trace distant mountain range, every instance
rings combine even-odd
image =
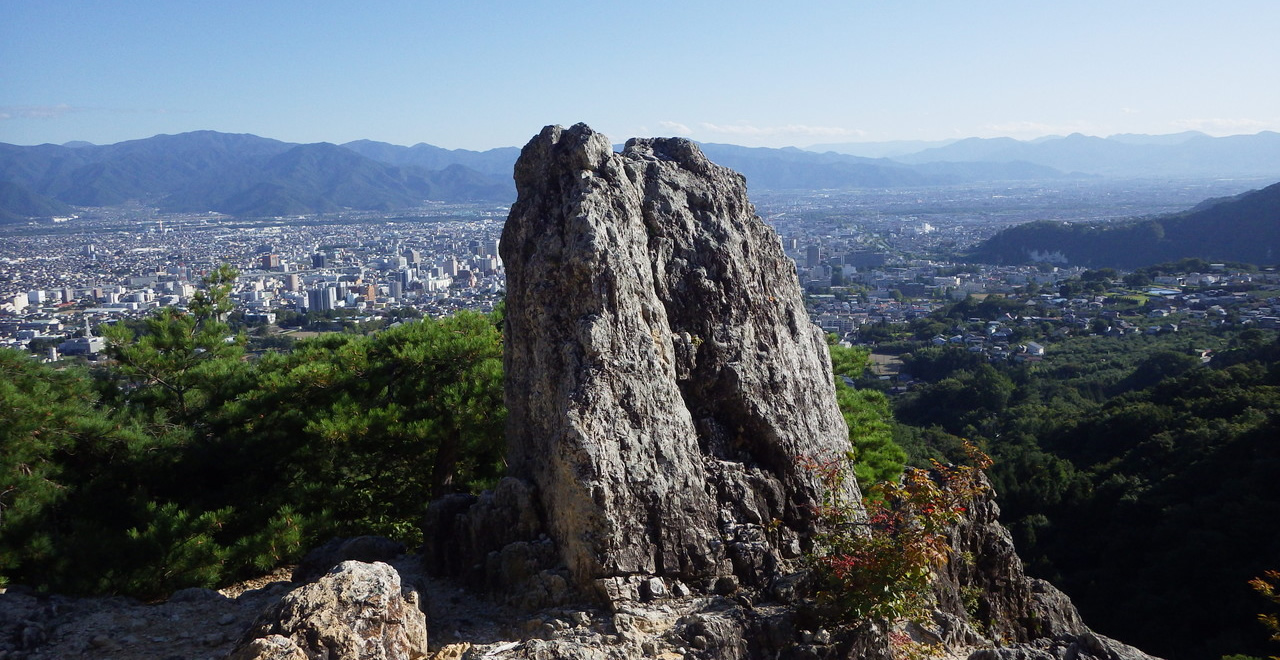
[[[941,147],[957,142],[959,138],[953,139],[932,141],[912,140],[870,142],[816,144],[805,149],[809,151],[821,153],[832,152],[868,158],[891,158],[913,154],[932,148]]]
[[[520,149],[512,147],[483,151],[449,150],[422,143],[408,147],[364,140],[342,144],[295,144],[249,135],[199,131],[99,146],[81,142],[32,146],[0,145],[0,223],[70,213],[68,206],[110,206],[136,199],[168,211],[214,211],[250,218],[343,210],[396,210],[421,205],[425,200],[510,202],[515,198],[511,172]],[[1100,139],[1078,135],[1025,142],[1009,139],[975,139],[932,143],[916,142],[834,145],[822,153],[794,148],[771,149],[707,143],[700,146],[713,161],[744,173],[752,190],[922,187],[996,181],[1046,180],[1085,176],[1280,176],[1280,133],[1214,138],[1196,132],[1165,136],[1123,135]],[[876,158],[837,152],[855,150]]]
[[[974,261],[998,264],[1017,264],[1037,261],[1092,267],[1134,268],[1186,258],[1271,265],[1280,263],[1280,187],[1280,183],[1229,198],[1208,200],[1187,212],[1121,223],[1098,224],[1050,222],[1044,221],[1019,225],[1002,231],[979,246],[968,256]]]
[[[745,175],[750,190],[800,190],[858,188],[892,188],[949,185],[987,181],[1040,180],[1066,178],[1063,173],[1048,167],[1022,162],[995,163],[991,162],[950,162],[909,165],[883,158],[866,158],[830,152],[819,154],[795,148],[751,148],[724,144],[704,143],[699,146],[713,162],[733,169]]]
[[[515,162],[521,151],[518,147],[497,148],[482,152],[463,150],[450,150],[422,143],[407,147],[366,140],[358,140],[340,145],[372,160],[394,165],[422,167],[431,170],[441,170],[453,165],[460,165],[483,174],[505,180],[511,179]]]
[[[1214,138],[1202,133],[1192,131],[1168,135],[1146,135],[1124,134],[1102,138],[1076,134],[1021,141],[1008,138],[972,138],[941,143],[853,143],[818,145],[810,149],[856,155],[884,154],[903,164],[946,163],[1030,163],[1070,173],[1115,177],[1192,177],[1257,176],[1280,178],[1280,133],[1270,132]]]
[[[248,135],[201,131],[176,135],[163,135],[105,146],[83,144],[23,146],[0,144],[0,222],[63,213],[67,206],[108,206],[139,199],[169,211],[215,211],[239,216],[256,217],[335,211],[343,209],[394,210],[422,204],[424,200],[509,202],[515,193],[509,172],[501,177],[458,163],[514,158],[514,150],[491,152],[453,152],[424,145],[410,148],[369,142],[344,147],[326,143],[294,144]],[[440,167],[414,165],[413,157],[430,152]],[[389,153],[387,161],[373,159],[359,152],[377,149]]]

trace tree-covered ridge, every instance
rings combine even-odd
[[[9,181],[0,181],[0,224],[22,221],[31,217],[46,217],[71,214],[73,210],[70,206],[48,197],[40,195]]]
[[[969,256],[973,260],[986,263],[1013,264],[1040,261],[1097,268],[1104,267],[1133,268],[1186,258],[1271,264],[1280,259],[1280,183],[1224,200],[1211,200],[1183,213],[1119,223],[1098,225],[1040,221],[1016,226],[1002,231],[976,248]]]
[[[974,359],[962,348],[927,348],[904,357],[912,374],[928,374],[930,382],[896,399],[896,415],[910,426],[899,430],[899,440],[918,454],[954,451],[961,436],[978,441],[996,459],[991,476],[1029,572],[1051,579],[1071,595],[1092,627],[1169,658],[1215,658],[1227,653],[1266,654],[1265,635],[1253,618],[1261,605],[1251,593],[1247,580],[1274,566],[1280,551],[1280,535],[1271,524],[1280,514],[1280,342],[1273,331],[1221,328],[1127,337],[1084,336],[1051,344],[1043,362],[999,367]],[[1199,357],[1206,348],[1215,354],[1208,364]]]
[[[412,321],[370,336],[336,334],[301,342],[288,354],[269,353],[249,363],[221,320],[225,285],[235,273],[218,271],[191,310],[166,309],[147,320],[138,338],[125,328],[108,330],[116,365],[95,372],[42,365],[15,351],[0,352],[0,579],[68,593],[124,593],[153,597],[184,586],[212,586],[296,559],[301,551],[335,535],[381,534],[414,544],[421,539],[420,518],[433,495],[483,487],[502,474],[503,424],[500,320],[468,312],[444,319]]]

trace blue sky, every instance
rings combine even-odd
[[[200,129],[253,134],[293,142],[370,140],[474,149],[522,145],[545,124],[586,122],[619,142],[633,135],[685,135],[698,140],[760,146],[805,146],[817,143],[1008,136],[1024,139],[1053,134],[1172,133],[1190,129],[1221,135],[1280,130],[1280,3],[1274,0],[1050,1],[918,0],[613,2],[453,0],[335,2],[132,0],[5,0],[0,3],[0,142],[31,144],[85,140],[99,144]]]

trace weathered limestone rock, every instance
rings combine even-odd
[[[937,577],[934,590],[938,605],[936,629],[929,632],[940,641],[949,645],[982,644],[999,639],[1011,645],[1005,648],[980,650],[970,655],[970,660],[1033,660],[1069,657],[1084,660],[1154,660],[1150,656],[1134,648],[1091,632],[1068,596],[1046,581],[1027,576],[1008,530],[999,521],[1000,510],[992,493],[971,502],[965,518],[951,533],[952,555]]]
[[[1071,658],[1075,660],[1153,660],[1152,657],[1135,648],[1097,634],[1087,632],[1077,636],[1066,636],[1054,638],[1039,638],[1031,642],[1008,647],[977,650],[969,656],[968,660],[1059,660],[1063,658]]]
[[[510,475],[535,483],[547,527],[577,589],[592,589],[610,601],[636,598],[651,576],[676,579],[707,589],[762,585],[786,560],[796,557],[812,531],[812,506],[821,498],[817,478],[801,467],[801,457],[828,458],[848,450],[847,428],[836,406],[827,351],[820,331],[808,321],[794,269],[773,231],[753,212],[742,176],[709,162],[694,143],[681,139],[633,139],[616,155],[606,137],[581,124],[568,129],[547,127],[525,147],[514,171],[519,197],[508,218],[500,248],[508,276],[506,365]]]
[[[235,660],[281,660],[310,659],[413,660],[427,656],[427,633],[425,616],[418,606],[418,593],[402,587],[398,572],[387,564],[346,561],[317,581],[297,589],[266,610],[245,634],[231,658]]]
[[[292,639],[276,634],[272,634],[265,637],[254,639],[238,649],[229,656],[227,660],[309,660],[307,655]]]

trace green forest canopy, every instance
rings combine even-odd
[[[18,351],[0,351],[0,578],[65,593],[121,593],[156,597],[185,586],[214,586],[295,560],[302,551],[336,535],[381,534],[416,545],[424,506],[442,493],[481,490],[503,475],[502,312],[409,321],[367,336],[337,333],[297,342],[290,350],[245,360],[243,340],[227,327],[225,296],[234,273],[219,270],[187,311],[162,310],[141,324],[106,331],[115,365],[90,369],[39,364]],[[1272,331],[1230,327],[1118,338],[1092,336],[1055,341],[1039,365],[989,364],[958,348],[918,348],[903,357],[909,370],[928,382],[893,400],[867,384],[865,350],[831,346],[837,397],[850,429],[857,478],[864,485],[895,477],[907,461],[922,465],[929,457],[960,459],[961,438],[972,439],[997,460],[990,475],[1029,571],[1064,586],[1096,629],[1175,660],[1216,658],[1225,653],[1267,653],[1254,614],[1263,606],[1246,582],[1280,563],[1280,422],[1280,341]],[[921,338],[953,321],[945,312],[918,322]],[[1207,365],[1191,352],[1206,347],[1217,354]],[[953,310],[962,316],[982,313],[977,308]]]
[[[899,442],[915,456],[957,456],[961,437],[976,441],[996,460],[990,475],[1000,497],[1004,523],[1014,531],[1017,547],[1031,574],[1047,578],[1068,592],[1094,629],[1174,660],[1216,658],[1229,653],[1267,654],[1266,635],[1254,616],[1265,604],[1250,591],[1247,581],[1280,563],[1280,479],[1280,340],[1273,331],[1234,328],[1115,338],[1089,335],[1053,343],[1041,364],[989,364],[958,348],[925,348],[905,357],[910,373],[928,375],[928,382],[895,400]],[[1197,348],[1217,351],[1211,363],[1202,364]]]
[[[206,296],[186,311],[165,309],[148,319],[139,337],[123,326],[106,331],[115,365],[90,372],[80,368],[54,369],[15,351],[0,350],[0,576],[5,580],[68,593],[122,593],[155,597],[185,586],[213,586],[297,559],[300,551],[334,535],[381,534],[414,544],[420,540],[419,521],[431,497],[457,490],[477,490],[502,475],[504,410],[502,395],[500,318],[472,313],[402,324],[374,335],[334,334],[296,343],[294,350],[247,361],[221,318],[228,279],[215,277]]]

